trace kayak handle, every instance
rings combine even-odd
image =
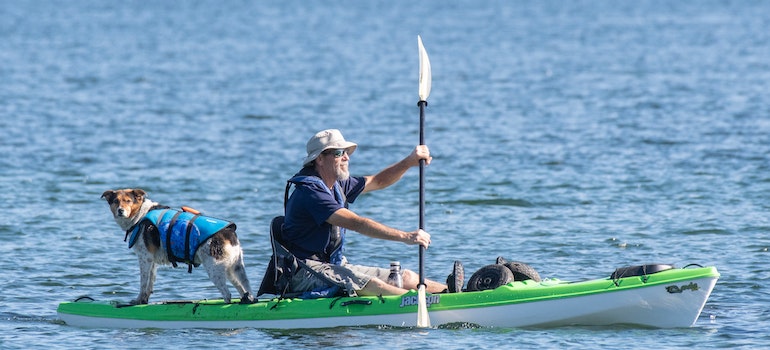
[[[351,301],[346,301],[341,303],[340,305],[343,307],[351,305],[371,305],[373,301],[369,300],[349,300]]]

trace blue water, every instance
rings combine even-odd
[[[5,1],[0,6],[0,265],[4,277],[0,297],[0,348],[213,348],[435,348],[761,348],[770,341],[769,288],[770,204],[770,3],[758,1],[490,1],[486,2],[406,1],[338,2],[252,1],[75,1]],[[128,301],[138,294],[138,266],[100,196],[106,189],[141,187],[155,200],[173,206],[188,205],[237,222],[252,285],[258,285],[269,257],[268,220],[282,212],[284,181],[299,169],[307,138],[317,130],[334,127],[361,145],[351,161],[353,174],[371,174],[405,156],[418,141],[417,77],[418,67],[416,35],[422,36],[433,66],[433,88],[427,112],[426,137],[435,159],[427,170],[426,228],[434,238],[425,258],[428,277],[443,280],[455,258],[462,259],[469,274],[500,255],[529,263],[544,277],[576,280],[608,276],[616,267],[650,262],[715,265],[723,275],[693,328],[660,330],[628,327],[572,327],[552,329],[383,329],[371,327],[303,331],[229,330],[90,330],[63,325],[54,312],[58,303],[86,294],[98,299]],[[409,231],[418,223],[418,174],[414,169],[392,188],[363,196],[352,208],[360,214]],[[219,297],[204,271],[161,269],[153,300]],[[392,258],[413,269],[417,268],[417,248],[351,234],[347,258],[360,263],[386,265]]]

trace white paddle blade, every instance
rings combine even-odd
[[[424,47],[420,36],[418,34],[419,68],[419,95],[420,101],[427,101],[429,95],[431,90],[431,68],[429,58],[427,53]]]
[[[426,296],[425,285],[420,285],[418,288],[418,303],[417,328],[427,328],[431,327],[427,307],[427,303]]]

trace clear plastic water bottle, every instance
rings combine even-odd
[[[390,261],[390,274],[387,283],[396,287],[403,288],[403,280],[401,272],[401,266],[399,261]]]

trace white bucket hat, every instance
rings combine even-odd
[[[318,132],[307,141],[307,155],[303,162],[303,166],[307,166],[314,160],[324,151],[328,149],[346,149],[348,154],[351,155],[357,147],[356,143],[346,141],[339,130],[335,129],[329,129]]]

